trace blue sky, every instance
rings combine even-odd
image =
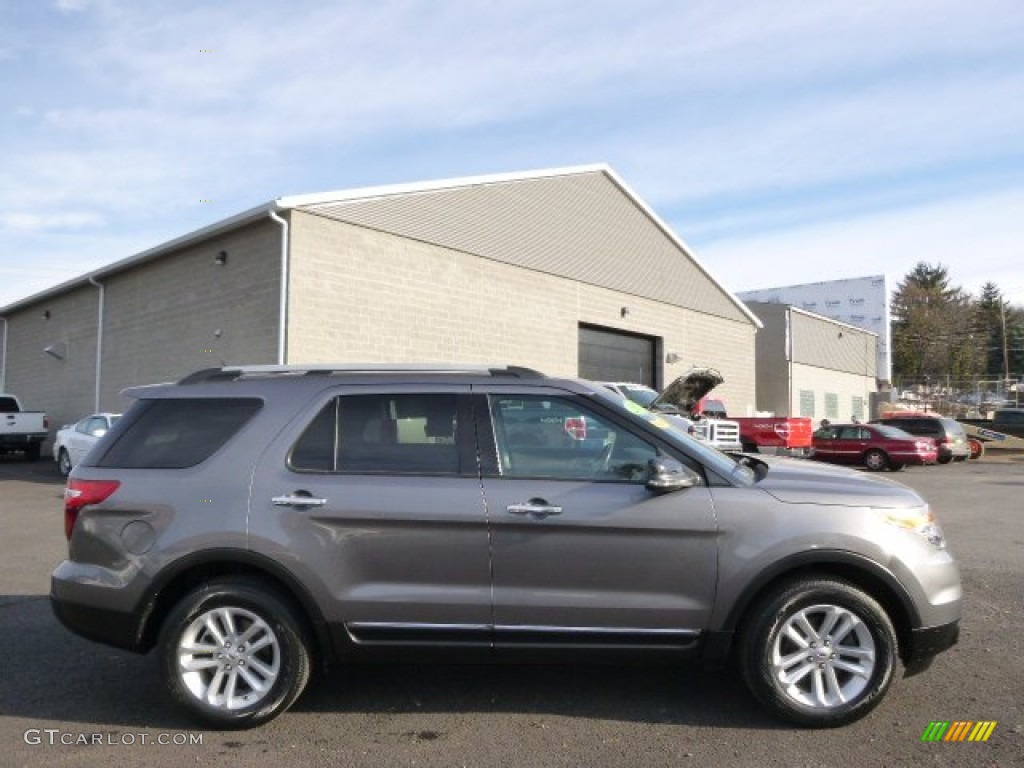
[[[0,0],[0,306],[280,196],[606,162],[687,242],[716,278],[732,291],[878,274],[896,283],[920,260],[947,265],[954,283],[972,292],[991,279],[1014,304],[1024,305],[1024,3],[1019,0],[772,0],[371,0]]]

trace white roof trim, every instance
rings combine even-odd
[[[590,173],[606,173],[614,178],[614,174],[607,164],[594,164],[552,169],[473,176],[423,182],[406,183],[284,197],[277,200],[277,204],[283,208],[290,208],[360,200],[369,200],[392,196],[411,195],[474,186],[479,186]]]

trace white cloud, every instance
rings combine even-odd
[[[77,12],[86,10],[91,4],[91,0],[56,0],[56,5],[59,10],[63,12]]]
[[[0,230],[6,229],[27,232],[54,230],[79,229],[96,226],[102,223],[102,219],[98,214],[87,212],[68,212],[53,214],[16,213],[0,213]]]

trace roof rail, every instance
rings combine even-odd
[[[518,378],[545,378],[545,374],[530,368],[519,366],[497,366],[465,364],[393,364],[370,363],[366,364],[261,365],[233,366],[203,369],[189,375],[176,382],[180,385],[236,380],[241,378],[283,376],[304,376],[352,373],[384,373],[471,374],[496,377],[503,376]]]

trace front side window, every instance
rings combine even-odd
[[[334,398],[322,409],[304,432],[291,451],[289,466],[298,471],[415,474],[456,474],[461,470],[456,439],[458,431],[457,396],[453,394],[374,394],[370,395],[346,395]]]
[[[494,425],[501,475],[511,477],[642,483],[646,482],[648,461],[657,456],[656,448],[629,431],[569,398],[534,396],[491,396],[490,409]]]

